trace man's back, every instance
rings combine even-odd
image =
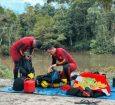
[[[64,59],[65,59],[69,62],[67,63],[76,63],[76,62],[73,58],[65,49],[61,48],[56,48],[56,52],[55,55],[52,56],[54,57],[58,60],[60,61]]]

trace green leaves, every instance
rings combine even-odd
[[[112,1],[114,0],[97,0],[97,1],[103,9],[107,12],[107,11],[111,11],[112,5]]]
[[[3,65],[0,64],[0,78],[11,78],[12,76],[12,72],[7,66]]]
[[[0,15],[0,46],[1,50],[3,50],[1,53],[8,55],[9,53],[9,48],[10,46],[14,41],[15,40],[18,38],[18,34],[20,27],[19,26],[19,22],[18,18],[15,13],[10,10],[6,10],[2,8],[0,8],[0,12],[1,10]],[[7,49],[4,49],[5,48]]]
[[[0,7],[0,47],[4,45],[10,47],[11,44],[16,40],[21,37],[28,36],[34,36],[40,39],[43,43],[43,45],[45,45],[49,43],[56,44],[61,45],[59,44],[66,46],[72,50],[90,50],[94,52],[95,53],[114,53],[115,51],[114,49],[115,47],[113,39],[115,34],[115,15],[114,8],[110,8],[112,7],[110,6],[115,4],[110,0],[47,0],[48,2],[43,5],[37,4],[35,6],[27,5],[25,13],[18,15],[9,10],[3,9],[5,8]],[[53,3],[57,3],[56,4],[55,8],[52,4]]]

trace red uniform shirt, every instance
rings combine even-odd
[[[21,51],[22,51],[23,54],[26,50],[34,48],[33,47],[33,40],[36,38],[32,37],[25,37],[21,39],[16,42],[11,46],[10,51],[12,58],[14,61],[19,61],[20,57],[21,59],[21,53],[20,55],[18,48],[19,50],[19,46]]]
[[[70,54],[65,50],[61,48],[56,48],[56,53],[51,57],[54,59],[60,61],[58,62],[62,62],[63,63],[58,65],[62,65],[66,63],[72,63],[76,64],[76,62]],[[61,61],[65,60],[64,61],[64,62]],[[55,61],[55,63],[56,63],[56,62]]]

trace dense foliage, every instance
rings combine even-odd
[[[115,3],[111,0],[47,0],[47,4],[46,2],[42,7],[40,4],[36,4],[35,6],[27,5],[26,10],[26,12],[22,14],[17,14],[10,10],[5,9],[1,7],[0,8],[0,51],[3,54],[7,55],[10,47],[13,42],[21,37],[28,36],[34,36],[40,39],[44,44],[45,45],[48,43],[52,43],[56,45],[62,45],[73,51],[79,50],[82,51],[84,50],[91,51],[94,53],[115,53]],[[52,2],[57,5],[54,7],[52,4]]]
[[[12,76],[12,72],[7,66],[3,65],[0,64],[0,78],[11,78]]]

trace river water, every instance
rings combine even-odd
[[[95,71],[99,69],[102,69],[103,68],[112,66],[115,67],[115,55],[101,55],[89,54],[85,52],[77,52],[75,53],[76,52],[72,53],[71,54],[76,61],[78,65],[78,71],[77,69],[78,73],[80,70],[80,72],[87,71]],[[34,68],[35,68],[35,71],[37,75],[46,73],[49,66],[51,62],[51,57],[48,53],[44,52],[41,52],[37,53],[34,55],[32,60]],[[6,65],[11,69],[13,68],[13,64],[11,58],[9,57],[1,57],[1,63]],[[63,68],[61,67],[57,67],[58,70],[60,70]]]

